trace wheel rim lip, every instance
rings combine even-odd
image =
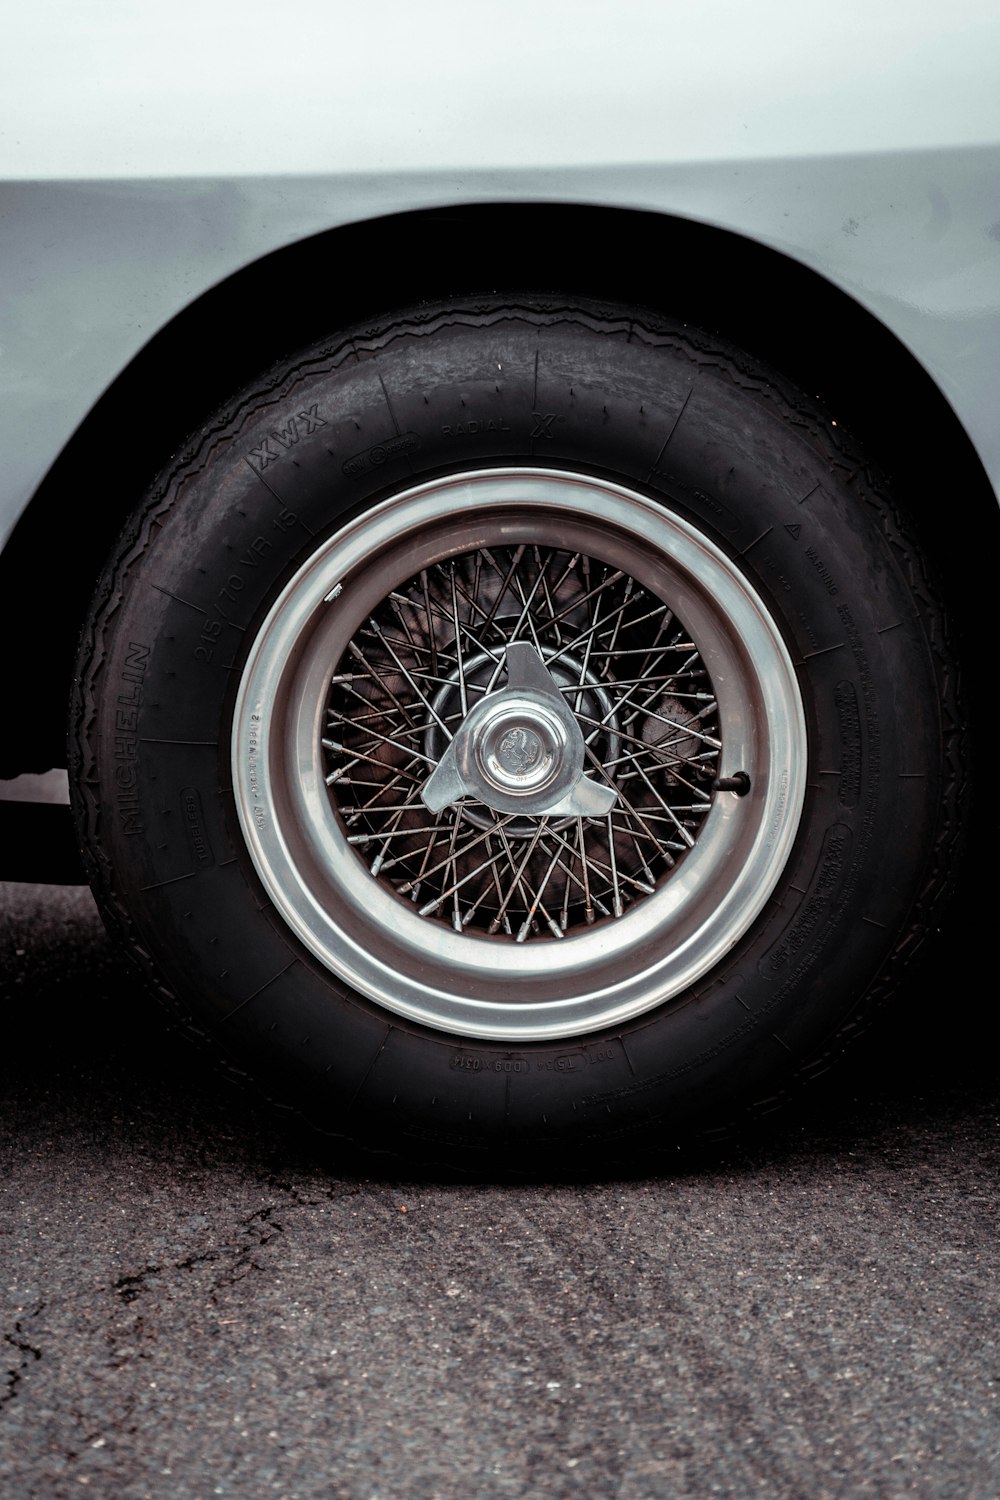
[[[304,946],[342,981],[391,1013],[460,1036],[516,1042],[567,1038],[613,1027],[662,1005],[710,972],[751,926],[771,894],[790,853],[801,814],[806,782],[806,727],[793,665],[775,624],[756,591],[723,552],[687,522],[639,493],[602,479],[558,469],[511,468],[474,471],[409,487],[353,520],[319,546],[280,593],[252,644],[236,698],[231,770],[239,820],[253,863],[273,903]],[[724,725],[720,775],[754,766],[752,797],[718,794],[693,847],[657,891],[628,913],[562,940],[524,945],[458,932],[428,921],[366,871],[332,809],[318,761],[321,677],[328,684],[330,655],[323,642],[370,559],[405,561],[418,537],[440,536],[443,558],[465,550],[469,528],[508,524],[527,527],[547,515],[607,543],[590,554],[604,558],[614,535],[625,549],[648,548],[651,570],[675,577],[686,600],[667,599],[707,661]],[[742,848],[742,862],[719,900],[712,894],[722,865]],[[742,656],[744,677],[738,684],[717,681],[720,659],[728,673]],[[758,714],[728,715],[722,705],[751,698]],[[690,616],[706,623],[701,633],[731,639],[727,648],[701,641]]]

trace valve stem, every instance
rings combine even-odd
[[[751,790],[751,781],[746,772],[741,770],[728,777],[718,777],[713,780],[712,787],[714,791],[730,791],[741,797],[746,795]]]

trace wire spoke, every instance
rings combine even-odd
[[[656,892],[697,839],[712,803],[721,750],[718,706],[703,659],[670,605],[621,568],[570,549],[513,540],[435,561],[393,587],[360,625],[340,661],[330,663],[330,694],[320,743],[328,792],[349,846],[375,877],[404,899],[413,919],[441,923],[472,938],[517,943],[557,940],[602,921],[616,921]],[[588,776],[614,787],[612,810],[596,818],[501,813],[466,796],[431,816],[421,799],[422,788],[467,714],[485,695],[501,688],[508,644],[531,643],[582,729]]]

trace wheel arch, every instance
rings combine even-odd
[[[5,744],[0,776],[47,768],[64,760],[64,713],[76,639],[96,577],[126,517],[160,467],[207,415],[262,369],[316,337],[320,327],[343,327],[390,309],[464,293],[525,289],[640,304],[725,336],[820,398],[895,481],[917,531],[923,530],[945,576],[950,601],[957,610],[982,594],[969,568],[986,568],[988,546],[967,547],[968,526],[983,538],[998,536],[996,499],[974,448],[949,403],[919,362],[875,316],[815,272],[779,252],[728,231],[657,213],[585,205],[500,203],[424,210],[341,227],[269,253],[198,297],[150,339],[97,402],[48,471],[0,559],[0,618],[7,638],[23,643],[13,667],[13,701],[21,706]],[[25,628],[23,579],[33,576],[54,532],[63,543],[47,568],[47,605]],[[965,527],[939,524],[941,492],[963,496]],[[101,509],[80,503],[80,475],[101,476]],[[935,432],[932,449],[913,435]],[[394,268],[388,280],[374,268],[387,262]],[[308,295],[288,296],[288,287],[307,288]],[[190,355],[210,348],[211,359]],[[169,390],[170,400],[149,397]]]

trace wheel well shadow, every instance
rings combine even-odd
[[[415,212],[343,227],[283,248],[246,267],[198,298],[153,337],[98,401],[45,477],[0,560],[0,630],[21,646],[10,666],[12,701],[18,705],[0,760],[0,776],[63,764],[65,711],[76,641],[98,573],[124,521],[162,465],[211,412],[268,366],[321,336],[394,309],[461,295],[524,291],[644,306],[723,337],[770,364],[826,406],[888,474],[914,529],[937,562],[954,612],[974,611],[985,597],[986,542],[998,524],[995,498],[975,451],[947,401],[912,355],[875,317],[814,272],[773,250],[726,231],[658,214],[588,206],[500,203]],[[45,555],[44,603],[25,617],[25,578],[40,577],[38,558]],[[83,475],[89,489],[101,485],[100,507],[79,503]],[[972,617],[958,626],[970,641],[979,635]],[[288,287],[309,287],[309,297],[288,296]],[[947,525],[941,525],[941,495],[947,495]]]

